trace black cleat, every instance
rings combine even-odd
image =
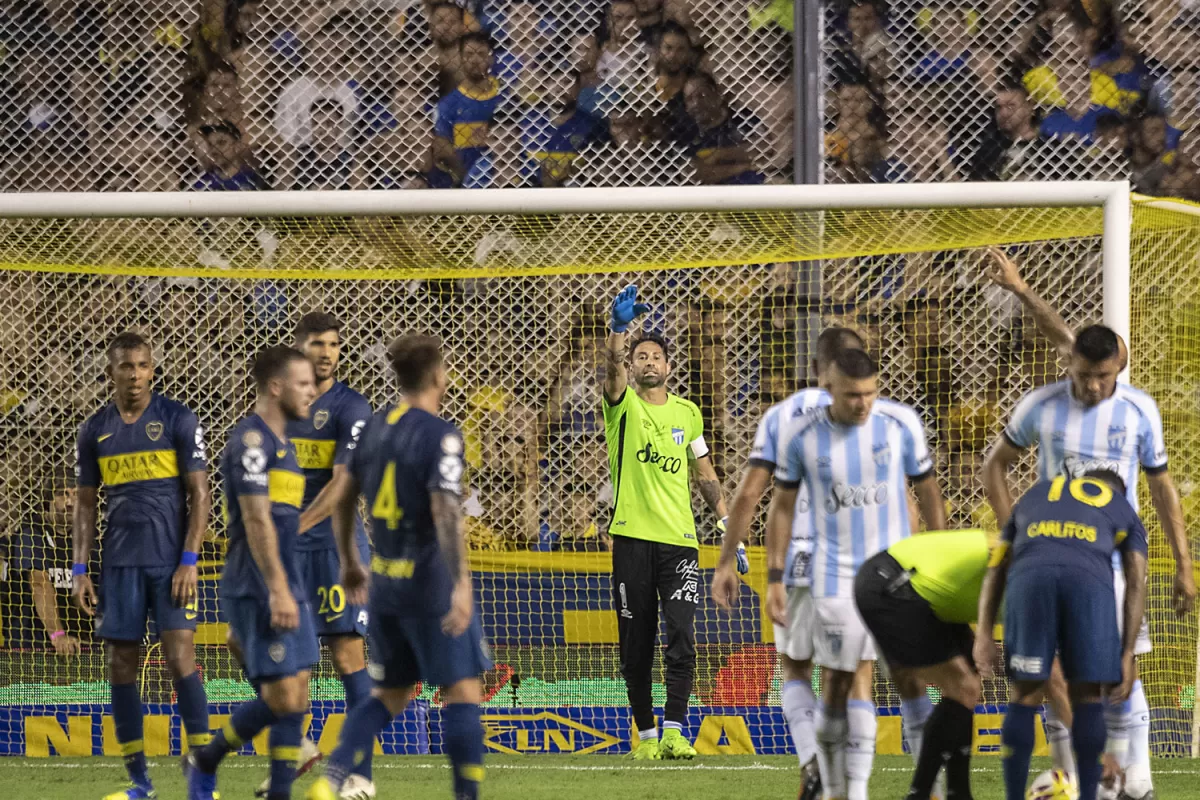
[[[822,785],[816,757],[815,756],[801,769],[801,786],[797,800],[819,800],[822,792]]]

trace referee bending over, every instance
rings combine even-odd
[[[664,338],[648,332],[633,342],[626,366],[628,325],[651,308],[637,302],[637,288],[630,284],[614,298],[603,381],[605,431],[614,496],[613,518],[609,530],[613,540],[613,594],[617,614],[621,666],[640,742],[633,755],[637,760],[692,759],[697,753],[682,733],[692,687],[695,662],[693,621],[700,588],[696,528],[691,506],[689,474],[694,469],[697,485],[708,506],[722,519],[717,528],[723,533],[726,508],[703,434],[703,424],[697,405],[667,392],[665,385],[670,369],[668,345]],[[659,624],[660,603],[665,620],[667,644],[664,656],[666,692],[663,738],[659,741],[651,694],[653,656]],[[630,377],[635,391],[628,391]]]

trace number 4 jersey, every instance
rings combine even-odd
[[[349,465],[365,497],[371,520],[371,537],[375,553],[371,561],[372,581],[371,614],[385,613],[402,616],[442,616],[448,611],[453,587],[438,543],[431,502],[434,493],[443,492],[461,499],[464,467],[462,436],[453,424],[427,412],[403,404],[376,413],[366,427]]]

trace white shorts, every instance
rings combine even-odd
[[[787,587],[787,605],[788,623],[787,628],[774,624],[776,651],[796,661],[807,661],[813,658],[813,621],[814,615],[813,600],[809,587]]]
[[[1116,597],[1116,604],[1118,629],[1123,637],[1125,582],[1123,571],[1114,569],[1114,589]],[[1140,628],[1135,646],[1134,654],[1138,656],[1152,652],[1152,648],[1147,617],[1143,615]]]
[[[873,661],[877,660],[875,644],[858,612],[853,597],[814,598],[814,663],[822,667],[849,673],[855,672],[860,661]]]

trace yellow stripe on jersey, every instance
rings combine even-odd
[[[271,502],[281,503],[299,508],[302,506],[305,486],[305,479],[303,475],[286,470],[278,469],[271,469],[268,475],[268,496]]]
[[[292,441],[295,446],[299,466],[303,469],[331,469],[334,465],[336,446],[336,440],[320,440],[293,438]]]
[[[397,406],[390,411],[386,419],[387,425],[395,425],[410,409],[410,405],[403,403]]]
[[[1003,541],[997,541],[992,549],[988,563],[988,568],[996,568],[1001,566],[1004,562],[1008,554],[1010,547],[1010,543]]]
[[[102,481],[105,485],[116,486],[134,482],[174,478],[180,476],[175,450],[148,450],[103,457],[98,458]]]

